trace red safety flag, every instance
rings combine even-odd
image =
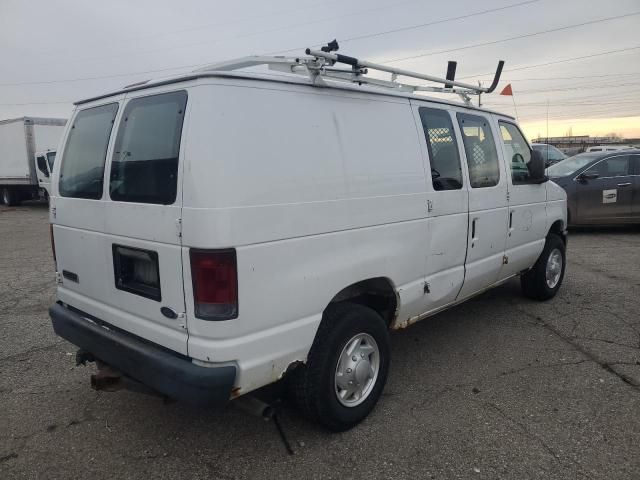
[[[507,84],[504,88],[500,93],[500,95],[509,96],[513,96],[513,93],[511,84]]]

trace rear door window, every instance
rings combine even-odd
[[[79,111],[75,118],[67,139],[60,173],[59,190],[61,196],[92,199],[101,199],[103,191],[104,168],[108,144],[118,107],[117,103],[104,105]]]
[[[420,107],[419,111],[428,149],[433,188],[438,191],[445,190],[454,190],[462,188],[462,173],[458,148],[451,118],[448,112],[438,109]]]
[[[159,204],[173,204],[176,199],[179,150],[187,95],[185,91],[170,93],[132,99],[128,103],[122,116],[113,152],[110,179],[110,198],[115,201]]]
[[[468,167],[471,187],[476,188],[492,187],[498,184],[500,176],[498,157],[495,143],[488,120],[481,116],[458,113],[457,116],[463,139]]]

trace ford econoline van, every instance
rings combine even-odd
[[[365,418],[378,401],[390,370],[389,332],[406,327],[519,275],[525,296],[544,301],[554,296],[562,283],[566,262],[566,192],[545,178],[543,158],[532,150],[512,116],[383,86],[318,78],[318,70],[309,76],[231,70],[223,65],[160,81],[137,84],[114,93],[79,102],[67,127],[53,172],[50,216],[57,274],[57,302],[49,309],[55,332],[79,347],[78,361],[95,360],[100,370],[93,378],[95,386],[127,379],[169,397],[205,406],[218,406],[283,378],[301,411],[333,431],[346,430]]]

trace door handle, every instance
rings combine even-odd
[[[472,219],[471,234],[472,247],[474,246],[474,242],[478,240],[478,239],[476,236],[476,223],[478,219],[476,218]]]
[[[513,230],[513,211],[510,211],[509,214],[509,221],[508,232],[508,236],[511,236],[511,234]]]
[[[616,185],[619,187],[626,187],[631,185],[631,182],[624,182],[626,183],[620,183]]]

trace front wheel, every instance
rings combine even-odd
[[[521,285],[524,295],[530,298],[542,301],[550,299],[555,296],[561,285],[564,277],[566,264],[566,248],[564,243],[558,235],[550,233],[547,238],[543,251],[532,269],[521,276]]]
[[[333,431],[344,431],[350,429],[364,419],[374,408],[385,385],[389,367],[390,352],[388,331],[385,322],[377,312],[365,306],[346,302],[328,306],[323,318],[308,356],[307,363],[293,371],[289,382],[291,393],[295,402],[305,416]]]

